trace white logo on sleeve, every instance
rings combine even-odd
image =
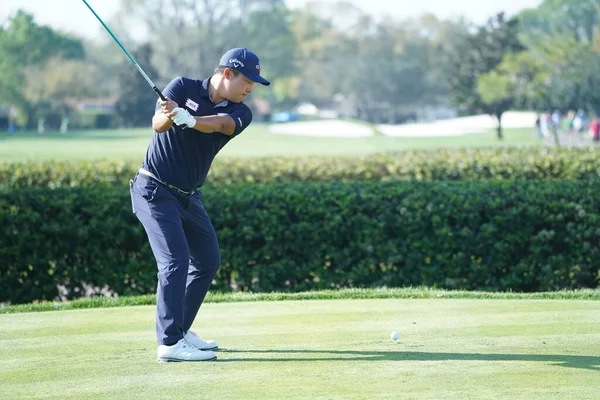
[[[243,127],[243,122],[240,117],[237,117],[238,120],[240,124],[240,127]],[[227,113],[217,113],[218,116],[225,115],[230,115]]]
[[[194,111],[197,111],[199,106],[198,103],[197,103],[192,100],[188,98],[186,101],[185,106],[190,109]]]

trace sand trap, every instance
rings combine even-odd
[[[272,124],[268,128],[272,133],[303,136],[324,137],[354,138],[373,136],[373,132],[369,127],[355,123],[339,120],[321,120],[317,121],[310,121]]]
[[[427,123],[422,123],[398,125],[378,125],[376,128],[386,136],[401,137],[433,137],[456,136],[480,133],[497,127],[497,122],[496,118],[488,115],[480,115],[443,120]],[[537,114],[532,112],[505,112],[502,118],[503,128],[533,128],[534,127]]]
[[[420,123],[397,125],[377,125],[377,129],[385,135],[392,137],[445,137],[484,133],[497,127],[496,118],[488,115],[479,115],[438,121],[427,123]],[[281,123],[270,124],[269,130],[274,133],[288,135],[319,137],[356,138],[373,136],[372,130],[367,126],[351,122],[339,120],[318,120],[312,121]],[[534,128],[537,114],[532,112],[505,112],[502,118],[503,128]]]

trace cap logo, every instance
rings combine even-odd
[[[231,58],[229,61],[229,63],[233,64],[235,67],[235,68],[239,68],[241,65],[241,67],[245,67],[244,63],[241,62],[241,61],[236,58]]]

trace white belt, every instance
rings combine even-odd
[[[154,179],[159,182],[164,184],[165,183],[159,180],[154,174],[147,170],[143,168],[140,168],[138,172],[143,175],[144,175],[148,176]]]

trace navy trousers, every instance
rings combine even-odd
[[[171,345],[179,341],[192,325],[201,305],[220,266],[221,260],[217,237],[209,217],[200,200],[201,194],[187,195],[177,193],[148,177],[138,174],[130,184],[133,211],[144,227],[158,267],[158,280],[156,298],[156,325],[158,344]]]

